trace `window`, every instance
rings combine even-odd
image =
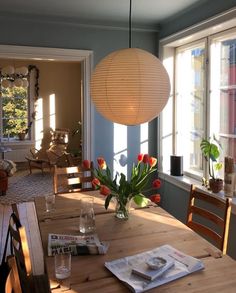
[[[2,87],[1,90],[1,121],[2,126],[1,129],[1,138],[4,140],[11,140],[17,138],[17,135],[28,127],[29,123],[29,103],[28,92],[27,88],[12,86],[14,87],[6,88]]]
[[[31,126],[36,117],[37,108],[39,92],[38,80],[39,76],[39,69],[34,65],[29,65],[28,68],[24,66],[15,70],[27,70],[27,73],[2,73],[0,77],[0,91],[1,95],[0,104],[0,141],[7,142],[18,143],[20,139],[24,139],[24,135],[18,135],[24,133],[27,129],[27,134],[26,139],[31,141],[34,137],[34,132]],[[4,68],[8,68],[12,66],[7,66]]]
[[[170,74],[172,83],[172,93],[168,103],[161,116],[161,129],[160,133],[162,165],[163,171],[168,171],[170,167],[170,155],[184,155],[184,173],[195,178],[200,178],[207,175],[205,168],[204,159],[201,154],[200,145],[202,138],[216,135],[219,139],[222,145],[221,161],[226,156],[232,156],[236,163],[236,29],[231,29],[216,34],[212,34],[188,43],[186,42],[181,46],[172,44],[163,49],[163,62]]]

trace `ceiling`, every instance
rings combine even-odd
[[[129,0],[10,0],[1,0],[0,9],[1,15],[5,15],[12,14],[20,16],[29,17],[35,16],[42,20],[47,19],[55,20],[72,21],[85,24],[108,25],[118,25],[125,26],[127,25],[129,10]],[[132,0],[132,22],[135,27],[157,28],[160,23],[170,18],[196,6],[207,0]]]

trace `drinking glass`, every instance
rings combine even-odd
[[[71,253],[69,252],[67,253],[63,253],[57,254],[54,256],[55,264],[55,275],[57,279],[64,279],[69,277],[71,273]]]
[[[45,196],[46,208],[46,212],[50,212],[54,210],[55,208],[55,194],[49,194],[51,195],[47,195]]]
[[[80,212],[80,224],[79,229],[81,233],[93,233],[95,230],[95,216],[93,206],[93,197],[85,196],[81,198],[80,205],[81,203]]]

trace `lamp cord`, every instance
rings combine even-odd
[[[132,29],[131,24],[132,9],[132,0],[130,0],[130,4],[129,15],[129,47],[130,49],[132,44],[132,40],[131,29]]]

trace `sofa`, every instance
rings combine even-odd
[[[6,171],[4,170],[0,170],[0,196],[6,195],[6,193],[8,186],[8,175]]]
[[[9,160],[0,160],[0,196],[6,195],[6,192],[8,188],[8,177],[13,175],[16,171],[16,165],[13,161]]]

